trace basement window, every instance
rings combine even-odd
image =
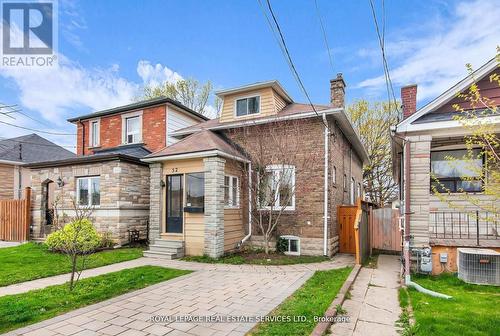
[[[284,252],[284,254],[291,255],[300,255],[300,238],[296,236],[286,235],[285,236],[281,236],[279,237],[287,242],[287,248]]]
[[[235,105],[236,117],[243,116],[254,114],[258,114],[260,111],[260,96],[255,96],[253,97],[249,97],[238,99],[236,100]]]

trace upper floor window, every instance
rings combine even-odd
[[[93,120],[95,121],[91,121],[90,126],[90,143],[91,147],[95,147],[99,146],[99,121],[97,120]]]
[[[354,178],[351,178],[350,191],[350,198],[351,204],[354,204],[355,202],[355,182]]]
[[[140,116],[135,116],[133,117],[129,117],[125,119],[125,143],[129,144],[141,142],[141,125]]]
[[[358,182],[357,187],[357,198],[360,198],[361,196],[361,183]]]
[[[94,176],[92,177],[85,177],[77,178],[77,204],[80,206],[100,206],[100,176]]]
[[[332,183],[335,184],[337,183],[337,176],[336,167],[334,166],[332,170]]]
[[[259,96],[255,96],[253,97],[246,97],[248,98],[237,99],[235,103],[236,107],[236,116],[244,116],[254,114],[256,114],[260,112],[260,98]]]
[[[347,189],[347,177],[345,173],[343,176],[343,188],[345,192]]]
[[[239,181],[238,177],[233,176],[229,176],[225,175],[224,187],[225,193],[224,198],[226,207],[238,207],[239,205]]]
[[[272,165],[266,167],[264,178],[260,181],[262,185],[263,191],[261,194],[262,199],[259,203],[263,205],[263,209],[290,210],[295,210],[295,167],[290,165]]]
[[[438,192],[482,192],[482,182],[480,178],[483,173],[483,160],[480,149],[475,149],[470,153],[464,149],[462,150],[457,150],[437,151],[431,152],[431,185],[435,187]]]

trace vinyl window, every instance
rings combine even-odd
[[[227,175],[225,177],[224,184],[224,188],[225,192],[224,196],[225,206],[228,207],[238,207],[239,205],[239,181],[238,177]]]
[[[91,137],[90,135],[91,145],[92,147],[96,147],[99,146],[99,121],[97,120],[93,121],[92,121],[90,125],[90,131]]]
[[[284,254],[293,255],[300,255],[300,241],[299,237],[293,236],[281,236],[280,238],[286,241],[287,243],[287,250],[284,251]]]
[[[245,98],[239,99],[237,99],[235,103],[236,107],[236,116],[242,116],[254,114],[258,114],[260,111],[260,96],[256,96],[252,97]]]
[[[261,203],[263,209],[290,210],[295,210],[295,167],[288,165],[272,165],[266,167],[264,178],[261,181],[263,189],[260,196],[262,198]]]
[[[100,177],[95,176],[93,177],[82,177],[77,179],[77,204],[80,206],[85,206],[89,207],[94,206],[100,206]]]
[[[141,142],[141,121],[139,116],[134,116],[136,117],[130,117],[125,119],[125,143],[130,144],[137,143]]]
[[[205,183],[204,178],[204,173],[200,172],[201,173],[192,173],[186,174],[186,208],[195,209],[201,210],[204,209],[204,187]]]

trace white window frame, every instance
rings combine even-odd
[[[76,196],[77,206],[80,207],[92,207],[99,208],[100,206],[100,200],[98,205],[95,205],[91,204],[92,199],[91,194],[92,196],[92,185],[91,180],[97,178],[99,179],[99,195],[101,195],[101,191],[100,176],[86,176],[82,177],[77,177],[76,180]],[[88,197],[88,201],[87,205],[81,205],[80,202],[80,198],[79,181],[81,180],[87,180],[88,182],[88,193],[89,193]],[[100,196],[99,199],[101,199]]]
[[[362,195],[361,196],[362,192],[362,187],[360,182],[358,182],[357,185],[357,196],[359,199]]]
[[[278,193],[274,198],[277,203],[273,207],[269,206],[261,206],[260,209],[265,210],[274,210],[274,211],[283,209],[285,211],[295,211],[295,194],[296,178],[295,173],[296,175],[296,170],[295,166],[291,165],[267,165],[265,171],[267,172],[271,172],[274,174],[281,171],[285,169],[293,169],[292,176],[292,194],[291,205],[283,208],[278,204],[280,204],[279,191],[279,185],[276,189],[276,193]]]
[[[280,236],[280,238],[288,241],[288,250],[284,252],[284,254],[289,255],[300,255],[300,237],[291,235],[282,235],[284,236]],[[297,242],[297,252],[294,252],[290,251],[290,241],[292,240],[296,240]]]
[[[89,121],[89,141],[90,147],[99,147],[100,145],[100,119],[94,119]],[[94,142],[94,135],[93,125],[96,124],[97,126],[97,140],[98,141]]]
[[[333,166],[332,173],[332,181],[333,185],[336,185],[337,183],[337,173],[336,168],[337,167]]]
[[[355,198],[356,196],[355,191],[356,193],[355,187],[356,183],[354,177],[351,177],[350,186],[350,200],[351,204],[355,204]]]
[[[260,115],[261,111],[261,96],[259,95],[251,95],[247,96],[243,96],[237,97],[234,99],[234,117],[237,118],[244,118],[244,117]],[[248,111],[248,99],[252,99],[250,98],[258,98],[258,111],[259,112],[250,114],[248,112],[247,114],[238,116],[237,111],[237,103],[239,100],[243,100],[246,99],[247,101],[247,113]]]
[[[143,140],[143,111],[139,111],[135,112],[129,113],[122,115],[122,144],[126,145],[127,144],[132,144],[141,143]],[[130,143],[126,140],[128,140],[127,127],[127,119],[136,118],[134,117],[138,117],[139,123],[139,138],[136,142],[132,142]]]
[[[229,204],[225,204],[225,208],[233,209],[235,208],[239,208],[240,206],[240,180],[237,176],[225,174],[225,178],[227,177],[229,178],[228,193],[229,193],[228,198]],[[236,200],[232,199],[233,195],[232,191],[234,187],[233,180],[236,179]],[[226,192],[226,186],[224,181],[224,192]]]

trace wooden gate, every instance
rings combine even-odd
[[[25,199],[21,200],[0,200],[0,240],[9,241],[18,241],[20,242],[29,240],[29,230],[31,219],[30,209],[31,189],[26,187],[25,192]]]
[[[358,206],[354,205],[350,206],[345,206],[343,205],[338,207],[337,216],[339,228],[339,253],[356,253],[355,229],[354,228]]]
[[[370,221],[371,237],[371,248],[382,251],[393,252],[400,252],[402,249],[402,243],[401,232],[399,229],[399,210],[390,208],[371,209]]]

